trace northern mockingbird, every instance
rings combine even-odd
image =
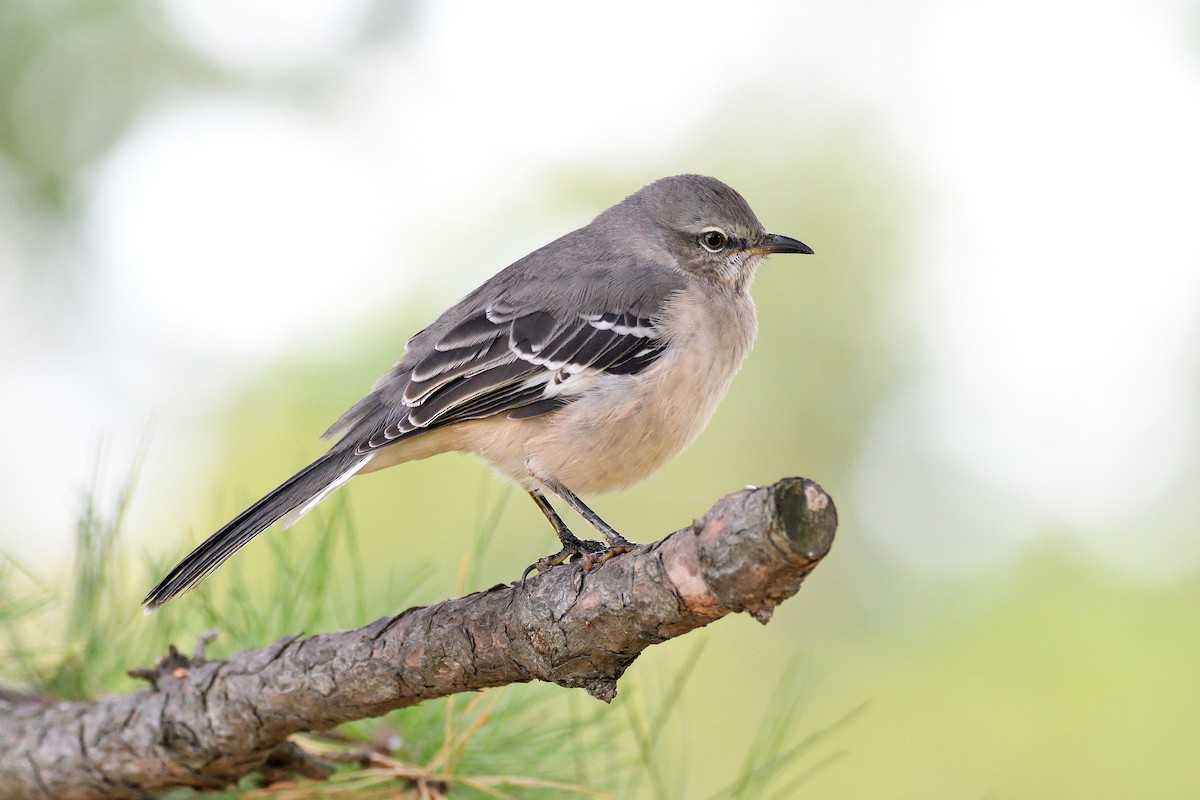
[[[493,276],[409,340],[403,357],[323,435],[339,438],[333,448],[227,523],[186,557],[144,599],[148,612],[195,585],[255,536],[280,519],[288,526],[355,475],[450,451],[471,452],[527,491],[552,525],[563,547],[530,567],[545,569],[579,556],[585,569],[633,546],[576,496],[620,489],[641,481],[686,447],[703,429],[750,349],[757,329],[755,308],[747,290],[763,257],[776,253],[813,253],[796,239],[767,232],[745,200],[728,185],[707,176],[683,175],[657,180],[603,212],[589,224],[537,250]],[[600,532],[608,544],[578,539],[553,509],[546,494],[557,495]]]

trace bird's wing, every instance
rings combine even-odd
[[[389,402],[379,404],[368,431],[358,427],[356,451],[364,454],[425,430],[500,414],[519,419],[546,413],[567,404],[604,375],[638,373],[654,362],[666,347],[664,335],[651,316],[629,310],[580,313],[533,310],[527,305],[497,300],[467,316],[447,330],[419,355],[411,369],[393,376],[393,383],[386,387]]]

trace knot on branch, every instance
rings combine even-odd
[[[189,657],[181,653],[174,644],[169,644],[167,653],[154,667],[135,667],[127,670],[127,674],[132,678],[145,680],[157,689],[161,678],[168,675],[177,680],[186,679],[191,669],[206,664],[206,648],[218,635],[217,630],[210,630],[201,634],[196,641],[193,655]]]

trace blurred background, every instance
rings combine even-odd
[[[708,641],[683,695],[675,764],[695,789],[726,783],[782,684],[800,685],[805,702],[788,726],[797,741],[862,709],[819,742],[799,797],[1195,797],[1200,795],[1200,108],[1200,5],[1189,0],[959,2],[531,3],[234,0],[6,1],[0,16],[0,551],[49,576],[66,566],[84,491],[111,498],[145,452],[127,523],[134,553],[170,561],[324,449],[316,437],[400,355],[405,339],[484,278],[656,178],[685,171],[715,175],[741,191],[770,230],[803,239],[817,255],[768,262],[754,286],[761,319],[760,341],[709,429],[688,452],[642,486],[593,504],[632,539],[650,540],[689,523],[726,492],[797,473],[820,481],[837,501],[843,522],[833,553],[766,628],[740,617],[646,653],[625,678],[623,694],[651,691],[680,667],[695,640]],[[500,508],[509,491],[471,459],[449,455],[359,479],[344,491],[363,543],[362,579],[370,586],[425,568],[418,603],[448,596],[488,508]],[[472,590],[511,579],[555,542],[531,502],[512,492]],[[314,545],[321,514],[280,535],[299,551]],[[269,562],[258,541],[235,559],[249,575]],[[129,580],[143,590],[158,578],[138,563]]]

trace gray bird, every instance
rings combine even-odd
[[[745,200],[729,186],[708,176],[684,175],[657,180],[604,211],[590,223],[537,250],[499,272],[410,339],[403,357],[323,435],[339,439],[326,453],[230,521],[179,563],[143,600],[148,613],[198,583],[256,535],[281,519],[289,526],[353,476],[450,451],[473,453],[528,492],[555,530],[562,549],[529,567],[543,570],[579,557],[585,569],[634,547],[576,496],[617,490],[643,480],[686,447],[706,425],[752,345],[757,329],[755,308],[747,290],[763,257],[776,253],[813,253],[802,241],[767,232]],[[558,496],[599,531],[608,544],[576,538],[552,507],[546,493]]]

